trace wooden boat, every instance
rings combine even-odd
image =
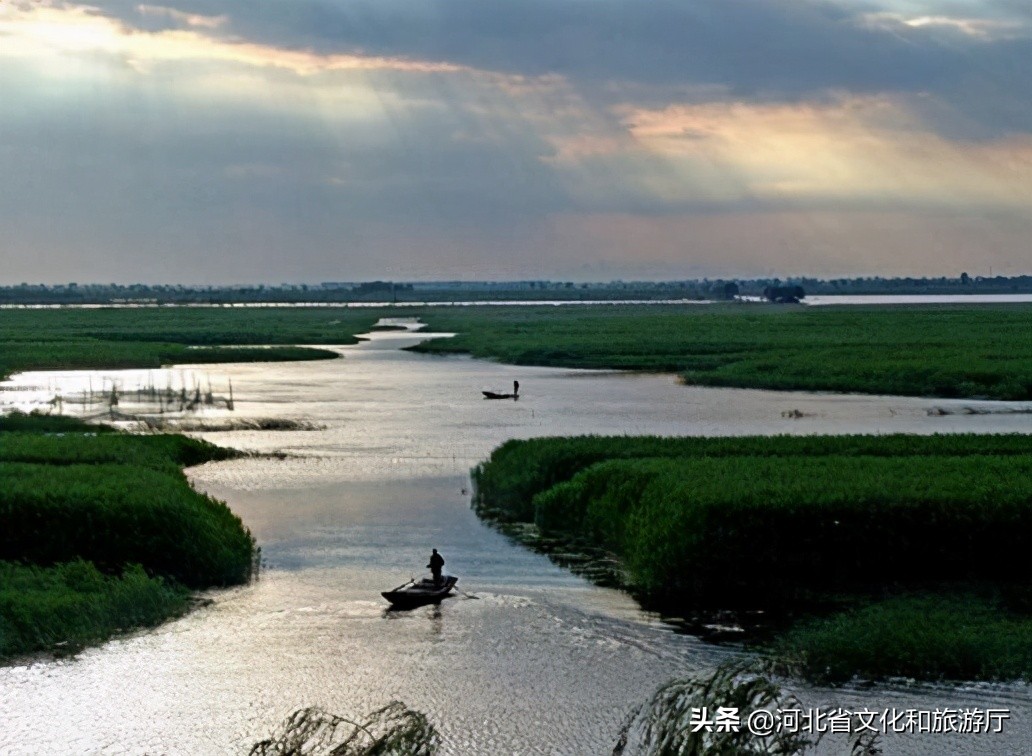
[[[449,596],[457,581],[458,577],[445,575],[439,584],[429,578],[424,578],[420,580],[412,580],[390,591],[380,593],[394,608],[407,609],[438,602]]]
[[[513,381],[513,393],[504,393],[489,391],[481,391],[486,399],[511,399],[516,400],[518,399],[519,385],[519,381]]]

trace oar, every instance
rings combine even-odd
[[[400,590],[405,587],[415,582],[415,578],[411,578],[410,580],[403,584],[393,589],[389,592],[394,592]]]

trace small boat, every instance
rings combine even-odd
[[[449,596],[457,581],[458,577],[445,575],[439,583],[429,578],[424,578],[420,580],[412,580],[390,591],[380,593],[394,608],[407,609],[438,602]]]
[[[504,393],[489,391],[481,391],[486,399],[510,399],[517,400],[519,391],[519,382],[514,380],[513,393]]]

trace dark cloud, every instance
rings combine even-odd
[[[4,219],[5,278],[32,278],[24,269],[58,279],[73,278],[133,279],[164,280],[262,280],[271,275],[295,278],[365,276],[383,275],[380,265],[406,240],[426,238],[425,254],[447,259],[448,249],[430,241],[456,235],[485,240],[515,236],[545,214],[574,208],[553,174],[537,157],[549,149],[529,133],[500,142],[455,138],[456,129],[477,130],[453,109],[428,107],[394,117],[389,113],[368,119],[316,118],[280,113],[263,103],[187,107],[174,93],[133,87],[126,91],[98,90],[57,103],[44,92],[14,86],[18,77],[10,69],[0,79],[6,107],[0,125],[0,212]],[[393,264],[409,259],[395,251]]]
[[[943,23],[910,27],[873,4],[811,0],[466,0],[362,0],[342,2],[323,0],[268,0],[244,5],[236,0],[170,0],[179,11],[227,18],[219,34],[271,44],[327,52],[354,52],[457,63],[480,69],[530,76],[558,74],[572,79],[595,101],[604,102],[616,91],[627,96],[628,86],[613,90],[612,82],[638,86],[669,101],[681,89],[697,95],[701,84],[726,97],[787,100],[818,97],[827,91],[929,93],[942,98],[961,112],[973,138],[1013,130],[1032,131],[1032,29],[1028,4],[1017,0],[996,0],[975,6],[981,17],[993,22],[982,37]],[[132,25],[171,21],[153,14],[140,15],[135,2],[115,0],[101,6]],[[960,131],[958,124],[942,124],[943,130]],[[964,5],[954,10],[958,15],[972,8]]]

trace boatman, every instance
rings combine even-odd
[[[439,584],[442,578],[442,569],[445,563],[444,559],[434,547],[427,567],[431,570],[434,583]]]

